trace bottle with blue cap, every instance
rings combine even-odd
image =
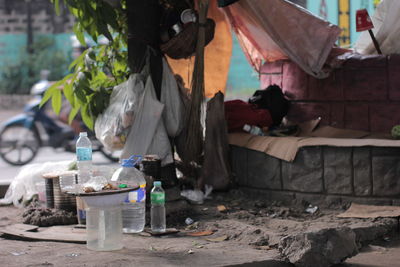
[[[123,159],[121,166],[113,175],[111,180],[119,182],[125,184],[130,187],[140,187],[136,190],[131,192],[130,191],[127,197],[123,204],[122,212],[123,226],[123,233],[138,233],[143,231],[145,224],[146,187],[146,182],[143,173],[138,170],[135,166],[140,163],[143,157],[134,155],[128,159]]]

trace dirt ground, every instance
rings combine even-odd
[[[0,238],[0,266],[140,266],[228,266],[293,266],[284,262],[278,250],[278,243],[282,237],[315,230],[336,227],[347,226],[360,232],[364,231],[362,239],[364,246],[360,254],[348,260],[340,266],[352,267],[399,266],[400,258],[400,241],[396,235],[387,234],[387,230],[396,226],[397,221],[393,219],[340,219],[335,216],[347,207],[336,207],[332,209],[319,209],[313,214],[304,212],[308,203],[289,207],[283,206],[276,202],[271,203],[258,199],[250,199],[240,191],[233,191],[229,193],[213,194],[213,198],[200,205],[188,205],[183,209],[167,217],[168,227],[176,227],[181,233],[160,237],[153,237],[145,234],[137,235],[124,235],[124,249],[113,252],[97,252],[88,250],[85,245],[59,242],[32,242]],[[0,207],[0,229],[5,226],[21,222],[22,210],[12,207]],[[213,235],[193,237],[188,235],[189,232],[212,231]],[[185,223],[186,218],[191,218],[194,222],[191,226]]]

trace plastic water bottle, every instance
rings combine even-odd
[[[243,127],[243,130],[249,133],[254,135],[265,136],[265,135],[261,128],[260,128],[256,126],[251,126],[247,124],[246,123]]]
[[[80,134],[76,144],[77,165],[78,169],[78,182],[79,184],[83,184],[90,180],[91,176],[92,168],[92,145],[90,140],[87,136],[87,132],[80,132]]]
[[[146,182],[144,176],[140,171],[135,168],[135,165],[143,158],[140,156],[132,156],[131,158],[122,160],[122,167],[115,172],[111,180],[126,184],[130,187],[134,187],[138,186],[140,188],[134,191],[129,192],[127,199],[124,201],[122,209],[123,231],[125,233],[138,233],[143,231],[145,224],[145,216],[146,194]]]
[[[161,188],[161,183],[160,181],[156,181],[155,180],[153,189],[151,191],[151,228],[152,232],[154,232],[161,233],[166,231],[166,222],[165,205],[164,207],[165,201],[165,193],[162,187]]]

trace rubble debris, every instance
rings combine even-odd
[[[318,267],[326,267],[341,263],[346,259],[355,255],[358,253],[358,248],[356,242],[356,235],[354,231],[346,226],[342,228],[337,228],[325,229],[314,232],[303,233],[293,236],[289,236],[282,238],[279,244],[279,251],[284,257],[296,266],[303,267],[309,266]]]
[[[58,210],[40,207],[30,206],[22,215],[24,224],[29,224],[38,226],[43,227],[57,225],[64,225],[77,224],[77,216],[73,212],[69,212],[64,210]]]

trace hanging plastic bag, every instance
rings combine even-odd
[[[106,110],[101,114],[100,114],[96,120],[95,127],[96,138],[109,150],[113,151],[122,149],[125,143],[130,127],[133,123],[134,117],[134,110],[137,100],[137,96],[135,95],[134,88],[138,86],[137,91],[143,91],[143,83],[138,75],[134,74],[125,82],[115,87],[114,88],[110,98],[110,103]]]
[[[177,137],[183,128],[184,124],[184,120],[183,105],[178,87],[177,82],[174,75],[165,59],[163,59],[163,75],[161,93],[161,101],[165,106],[163,114],[163,119],[166,130],[169,137]]]
[[[162,119],[162,116],[165,105],[158,101],[156,98],[154,87],[151,77],[149,76],[146,82],[146,86],[135,108],[135,119],[130,131],[124,148],[122,153],[121,158],[126,158],[133,154],[138,155],[155,154],[160,157],[163,166],[173,162],[171,149],[167,133]]]

